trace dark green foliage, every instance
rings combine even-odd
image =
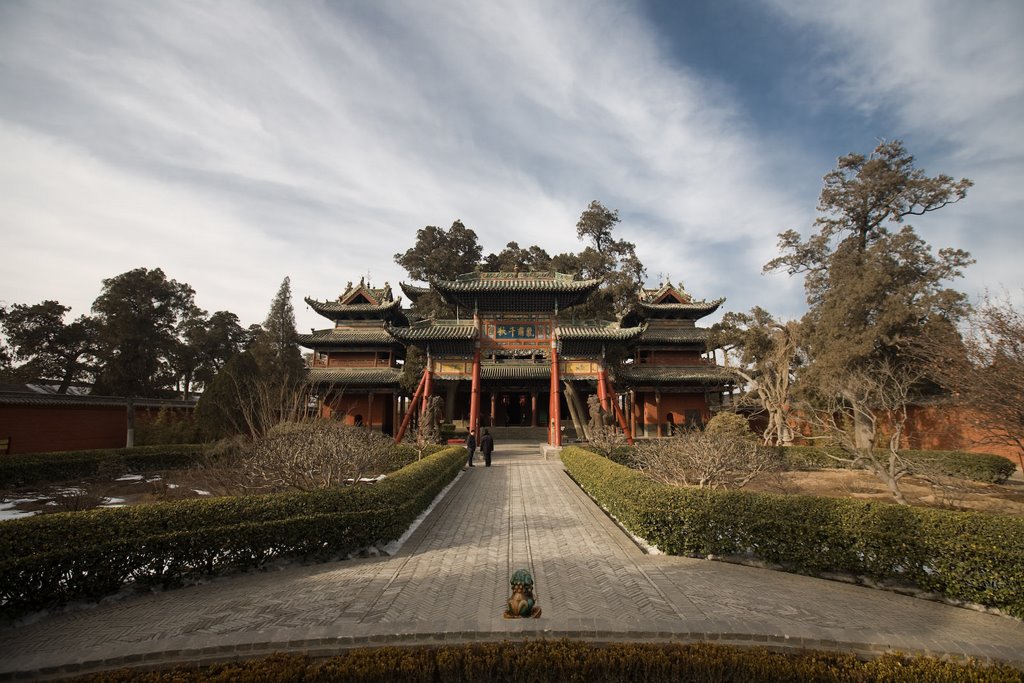
[[[49,482],[59,482],[90,477],[105,472],[117,471],[121,473],[150,472],[158,470],[187,468],[199,462],[204,454],[204,447],[200,445],[159,445],[132,448],[21,454],[0,457],[0,487],[7,488]]]
[[[573,478],[628,529],[669,554],[702,557],[710,555],[744,557],[776,564],[788,571],[813,575],[837,573],[900,585],[913,586],[951,598],[999,608],[1015,616],[1024,618],[1024,519],[1006,516],[909,507],[846,499],[671,487],[653,482],[644,475],[574,446],[562,450],[562,459]]]
[[[785,653],[705,643],[681,644],[620,643],[596,644],[565,640],[539,640],[522,642],[482,643],[448,646],[358,648],[330,658],[316,659],[303,655],[278,654],[248,661],[219,664],[204,668],[182,667],[165,671],[143,671],[127,669],[96,674],[77,680],[92,683],[187,683],[193,681],[230,681],[240,683],[358,681],[362,682],[421,681],[425,683],[461,683],[465,681],[529,681],[538,683],[571,681],[722,682],[777,683],[815,681],[843,682],[847,681],[936,682],[1021,682],[1021,672],[1006,665],[984,666],[974,662],[961,663],[889,653],[865,662],[851,654],[814,651]]]
[[[64,394],[72,382],[90,377],[93,369],[89,358],[95,351],[97,327],[94,320],[83,315],[70,323],[64,323],[64,317],[71,309],[56,301],[49,300],[33,305],[16,304],[7,309],[0,309],[0,330],[6,335],[11,347],[8,360],[23,363],[11,374],[25,382],[42,379],[60,382],[57,393]]]
[[[247,408],[247,399],[251,396],[260,376],[260,369],[252,353],[245,351],[231,358],[208,385],[196,406],[195,419],[204,435],[212,439],[224,438],[237,434],[248,433],[248,427],[244,412]]]
[[[411,465],[375,484],[303,493],[184,500],[175,502],[47,515],[5,522],[0,527],[0,611],[6,618],[75,600],[97,600],[129,582],[173,586],[191,578],[254,568],[274,559],[289,557],[324,559],[348,555],[365,547],[399,538],[416,517],[459,472],[467,456],[464,448],[450,447]]]
[[[291,300],[292,296],[289,277],[285,276],[273,301],[261,331],[256,335],[249,350],[255,359],[263,377],[269,377],[283,384],[292,384],[298,381],[304,370],[304,363],[298,343],[294,310]]]
[[[501,252],[489,254],[483,261],[483,268],[488,271],[507,272],[519,271],[526,272],[547,271],[551,269],[551,257],[545,250],[535,245],[525,249],[519,246],[517,242],[511,240]]]
[[[634,242],[613,239],[614,228],[620,221],[617,210],[610,210],[595,199],[582,213],[577,225],[577,237],[588,244],[580,253],[561,253],[551,259],[551,267],[559,272],[570,273],[584,279],[600,279],[604,283],[583,304],[572,309],[572,314],[579,318],[612,319],[625,314],[635,305],[637,292],[643,284],[646,276],[646,270],[636,253]]]
[[[297,341],[294,312],[291,302],[290,278],[285,277],[275,297],[263,326],[253,330],[253,340],[246,350],[231,357],[211,381],[197,405],[196,418],[205,435],[212,439],[242,434],[257,438],[282,421],[301,417],[308,404],[308,388],[305,384],[305,366]]]
[[[203,431],[192,412],[181,414],[165,408],[161,408],[154,419],[146,421],[140,421],[136,422],[135,439],[135,444],[141,446],[202,443],[207,440],[204,436]]]
[[[98,327],[99,354],[103,367],[96,384],[95,393],[122,396],[157,396],[167,393],[167,389],[174,384],[177,374],[173,366],[175,355],[180,349],[182,326],[200,313],[194,303],[194,290],[187,284],[167,279],[162,269],[138,268],[103,281],[103,290],[92,305]]]
[[[910,462],[928,466],[930,471],[936,471],[944,475],[991,483],[1003,483],[1014,473],[1015,467],[1011,461],[998,455],[955,451],[934,451],[906,450],[901,452],[901,457]],[[781,449],[787,468],[792,470],[845,469],[848,465],[827,456],[830,449],[808,446],[792,446]],[[847,457],[837,450],[833,450],[834,454],[840,457]]]
[[[460,220],[455,220],[448,231],[435,226],[428,226],[417,231],[415,247],[394,255],[395,262],[404,268],[413,280],[429,282],[440,280],[453,280],[461,274],[473,272],[480,265],[482,252],[476,233],[464,225]],[[454,312],[433,290],[420,297],[413,305],[413,310],[423,317],[449,317]]]

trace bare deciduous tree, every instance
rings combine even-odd
[[[777,449],[759,446],[753,438],[740,438],[723,431],[693,431],[671,438],[645,442],[638,444],[636,458],[639,468],[656,481],[674,485],[695,485],[702,488],[741,488],[757,476],[780,469],[781,457]]]
[[[280,423],[255,442],[252,455],[241,460],[240,465],[246,488],[251,490],[272,491],[290,490],[309,491],[356,484],[367,474],[379,472],[383,467],[392,444],[391,440],[382,434],[328,420],[314,420],[306,422]]]
[[[885,484],[893,498],[900,504],[908,504],[899,486],[901,478],[913,472],[913,465],[901,455],[901,444],[907,420],[907,410],[912,390],[921,380],[920,372],[882,359],[856,371],[851,371],[833,384],[817,387],[814,400],[800,403],[801,412],[816,434],[809,437],[839,448],[840,454],[827,452],[827,456],[854,469],[865,468]],[[876,440],[881,433],[887,435],[887,449],[875,450]]]
[[[589,439],[588,444],[590,449],[612,460],[616,450],[627,444],[627,436],[617,426],[602,423],[589,425]]]
[[[984,435],[981,444],[1008,445],[1016,450],[1020,464],[1024,470],[1024,313],[1014,307],[1008,295],[997,298],[987,292],[970,317],[960,344],[954,340],[932,339],[924,348],[930,376],[952,393],[965,405],[973,409],[970,420],[975,428]]]
[[[722,322],[714,326],[710,343],[723,350],[726,368],[737,375],[746,389],[737,402],[739,407],[751,406],[767,413],[768,421],[762,436],[764,444],[789,445],[794,439],[790,425],[792,414],[790,394],[795,369],[799,362],[800,325],[798,321],[779,321],[763,309],[756,307],[748,314],[726,313]],[[730,363],[730,354],[736,354],[735,363]]]

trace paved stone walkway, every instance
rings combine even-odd
[[[508,445],[497,448],[493,467],[467,470],[395,556],[293,567],[218,579],[202,585],[130,599],[49,617],[32,624],[0,630],[0,679],[45,678],[123,665],[224,660],[281,650],[331,654],[352,645],[568,637],[595,640],[705,640],[776,647],[843,649],[869,653],[891,650],[974,657],[1024,665],[1024,624],[1015,620],[841,583],[717,562],[645,554],[567,477],[558,459],[543,459],[535,446]],[[519,566],[533,569],[542,618],[508,621],[501,617],[511,572]]]

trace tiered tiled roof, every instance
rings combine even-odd
[[[454,321],[428,320],[407,327],[399,326],[388,326],[387,330],[394,337],[402,341],[415,343],[427,341],[473,340],[477,338],[477,330],[473,324],[469,323],[459,324]]]
[[[387,331],[397,340],[406,344],[414,344],[421,347],[429,347],[434,353],[472,353],[475,341],[478,337],[478,333],[473,324],[452,320],[425,320],[409,326],[387,326]]]
[[[676,287],[667,281],[657,289],[642,289],[638,305],[638,312],[645,318],[681,319],[696,320],[712,313],[725,301],[724,297],[711,301],[697,301],[680,286]]]
[[[342,320],[365,319],[393,319],[402,315],[401,306],[401,297],[393,300],[381,303],[344,303],[340,301],[319,301],[306,297],[305,301],[315,312],[329,319],[337,321]]]
[[[480,272],[461,275],[458,279],[450,281],[435,281],[430,284],[449,304],[472,310],[539,312],[560,310],[582,303],[600,284],[600,280],[576,280],[574,276],[555,272]]]
[[[725,301],[724,297],[711,301],[701,301],[685,303],[655,303],[639,302],[639,307],[648,318],[680,318],[696,320],[712,313]]]
[[[560,343],[561,351],[564,355],[601,354],[602,348],[627,344],[640,338],[647,326],[624,328],[617,323],[598,321],[588,323],[561,325],[556,328],[556,337]]]
[[[311,334],[298,334],[298,343],[307,348],[322,348],[348,346],[376,346],[397,344],[397,340],[382,327],[374,327],[365,329],[337,328],[318,330],[313,330]]]
[[[703,344],[707,340],[709,332],[706,328],[688,327],[679,327],[667,328],[648,325],[640,338],[640,344],[688,345]]]
[[[311,384],[330,384],[342,389],[346,387],[373,387],[391,388],[399,386],[400,369],[388,367],[368,368],[348,368],[344,367],[328,368],[309,368],[307,378]]]
[[[409,298],[410,301],[414,303],[422,296],[430,292],[430,287],[423,287],[401,282],[400,287],[405,295]]]
[[[646,385],[664,386],[697,383],[708,385],[721,385],[733,383],[735,379],[734,375],[726,369],[711,365],[695,365],[681,366],[675,365],[633,364],[621,367],[617,372],[617,378],[633,386]]]
[[[556,329],[556,334],[559,341],[578,340],[609,341],[625,341],[640,338],[647,326],[641,326],[629,328],[622,328],[616,323],[602,323],[559,325]]]
[[[395,298],[388,283],[382,288],[373,288],[361,280],[358,285],[348,283],[344,292],[335,301],[320,301],[306,297],[305,301],[317,313],[333,321],[354,320],[404,320],[401,305],[401,298]]]

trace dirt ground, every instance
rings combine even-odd
[[[909,476],[901,480],[900,488],[911,505],[963,510],[976,510],[991,513],[1024,516],[1024,482],[1019,472],[1004,484],[1000,485],[957,479],[950,479],[935,485]],[[833,470],[783,472],[765,476],[748,483],[745,489],[795,495],[808,495],[875,500],[883,502],[895,502],[886,486],[867,471]]]
[[[0,519],[8,519],[41,513],[75,511],[99,507],[111,507],[216,495],[207,480],[191,469],[150,473],[146,475],[125,475],[113,480],[78,480],[12,490],[0,491]]]
[[[140,475],[125,475],[114,480],[96,481],[74,481],[22,490],[0,491],[0,520],[47,512],[75,511],[98,506],[107,507],[220,495],[227,492],[205,473],[194,470],[178,470]],[[1024,516],[1024,480],[1019,472],[1003,486],[957,479],[944,482],[945,486],[937,486],[909,477],[902,480],[901,487],[910,504],[948,509],[977,510],[991,513]],[[894,502],[886,487],[866,471],[821,470],[783,472],[764,476],[749,483],[746,490],[788,494],[871,499],[889,503]]]

